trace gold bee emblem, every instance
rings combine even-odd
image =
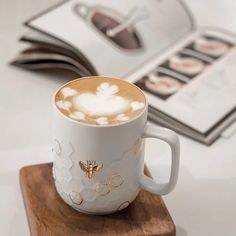
[[[79,165],[81,169],[82,170],[83,170],[88,178],[91,179],[95,174],[97,172],[103,167],[103,164],[96,164],[96,161],[92,161],[88,160],[86,165],[84,162],[80,161],[79,160]]]

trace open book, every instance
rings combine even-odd
[[[236,37],[232,34],[219,29],[205,28],[200,30],[195,26],[193,18],[184,3],[179,0],[122,0],[118,1],[100,0],[71,0],[59,4],[32,18],[24,24],[29,28],[29,33],[22,37],[21,41],[30,43],[30,47],[20,53],[12,63],[27,69],[61,68],[74,71],[78,76],[103,75],[119,77],[134,83],[144,90],[148,98],[149,104],[149,118],[159,124],[170,128],[206,144],[210,144],[219,137],[223,130],[236,120]]]

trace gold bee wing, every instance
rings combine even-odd
[[[95,166],[94,165],[93,170],[98,172],[103,166],[103,164],[100,164]]]
[[[88,167],[87,166],[84,162],[80,161],[79,160],[79,165],[81,169],[85,172],[87,172]]]

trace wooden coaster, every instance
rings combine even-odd
[[[52,175],[52,163],[44,164],[23,167],[20,171],[20,183],[22,191],[30,229],[33,236],[78,236],[82,235],[86,236],[95,235],[103,236],[104,235],[111,236],[120,235],[124,236],[141,235],[174,236],[176,235],[175,226],[161,197],[142,191],[140,193],[134,202],[127,208],[117,213],[111,215],[99,216],[89,215],[78,212],[66,204],[57,193],[54,185],[54,181]],[[148,170],[146,169],[146,174],[148,175]]]

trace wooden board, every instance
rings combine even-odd
[[[176,234],[175,226],[161,197],[142,191],[140,193],[134,202],[127,208],[115,214],[103,216],[96,216],[80,213],[73,209],[64,202],[56,192],[52,175],[52,163],[43,164],[24,167],[20,171],[20,182],[26,210],[31,233],[34,236],[78,236],[82,235],[86,236],[97,235],[102,236],[106,235],[113,236],[120,235],[124,236],[143,235],[172,236]],[[148,170],[146,168],[146,174],[148,174]]]

